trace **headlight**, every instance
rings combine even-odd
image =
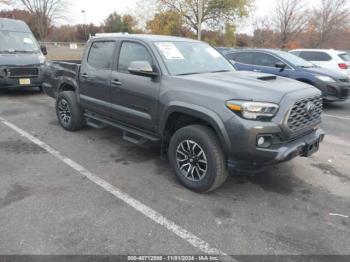
[[[261,102],[257,102],[235,101],[228,101],[226,104],[227,107],[233,111],[239,114],[244,118],[252,120],[267,119],[269,119],[275,116],[278,111],[279,107],[277,104]]]
[[[317,75],[316,78],[322,81],[327,82],[334,82],[332,83],[336,82],[336,80],[332,78],[327,76]]]

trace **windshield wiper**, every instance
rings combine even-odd
[[[193,72],[189,73],[178,74],[175,76],[183,76],[190,75],[201,74],[201,72]]]
[[[210,72],[211,73],[220,73],[227,72],[231,72],[231,70],[219,70]]]

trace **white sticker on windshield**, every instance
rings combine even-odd
[[[221,54],[219,52],[212,48],[207,48],[206,50],[213,58],[217,58],[221,57]]]
[[[31,44],[34,42],[29,38],[24,38],[23,40],[25,44]]]
[[[160,43],[156,43],[156,45],[165,57],[166,59],[171,60],[183,60],[184,58],[183,54],[180,51],[173,43],[169,42],[158,42]]]

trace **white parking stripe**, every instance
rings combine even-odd
[[[91,172],[79,164],[65,156],[58,151],[28,133],[15,125],[0,117],[0,121],[5,125],[45,150],[56,158],[63,162],[97,185],[101,187],[113,195],[138,211],[155,222],[164,227],[203,252],[210,255],[220,255],[226,258],[224,260],[236,261],[220,250],[210,246],[210,244],[168,219],[156,211],[130,196],[101,178]]]
[[[322,114],[323,116],[330,117],[343,120],[350,120],[350,117],[345,117],[337,116],[326,114]]]

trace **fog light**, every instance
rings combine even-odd
[[[272,136],[270,135],[266,135],[268,136],[259,136],[257,139],[257,146],[261,148],[269,148],[272,144]]]
[[[258,140],[258,146],[261,146],[265,144],[265,138],[264,137],[260,137]]]

